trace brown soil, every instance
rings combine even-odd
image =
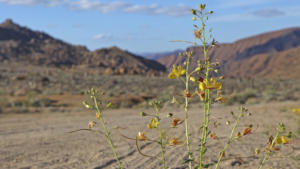
[[[112,154],[106,141],[102,135],[94,132],[83,131],[72,133],[67,132],[87,127],[88,122],[95,119],[94,112],[80,112],[48,113],[50,112],[25,114],[0,114],[0,168],[4,169],[15,168],[31,169],[36,168],[95,168],[99,169],[117,168],[116,162],[112,159]],[[299,130],[298,117],[290,111],[293,106],[300,106],[300,102],[287,102],[251,105],[247,107],[253,116],[246,117],[242,120],[237,130],[242,131],[248,124],[254,124],[253,133],[242,138],[238,141],[234,141],[226,152],[225,161],[222,163],[221,168],[241,168],[245,169],[256,168],[259,162],[262,158],[262,154],[256,156],[252,156],[255,148],[263,148],[268,139],[267,133],[275,133],[274,129],[278,122],[284,122],[288,131],[294,131]],[[140,110],[134,109],[121,109],[119,110],[113,110],[105,113],[105,118],[111,128],[117,125],[126,128],[120,131],[128,137],[134,137],[138,131],[145,131],[148,137],[157,136],[157,133],[146,128],[146,123],[150,120],[146,117],[139,117]],[[135,141],[123,138],[116,130],[112,130],[112,134],[117,146],[120,157],[126,169],[161,168],[159,159],[143,157],[137,151],[135,147]],[[207,155],[205,162],[209,163],[214,162],[218,153],[225,143],[230,132],[230,128],[225,125],[225,121],[231,119],[230,110],[238,112],[237,107],[215,107],[212,112],[212,123],[218,121],[221,125],[217,127],[212,127],[213,132],[220,138],[220,141],[209,139]],[[281,150],[267,162],[265,168],[281,169],[284,168],[295,169],[300,166],[300,143],[299,138],[292,141],[294,143],[280,146]],[[167,165],[171,168],[187,168],[183,162],[186,157],[185,146],[167,147]],[[192,149],[197,160],[198,154],[196,151],[198,143],[198,138],[196,137],[200,132],[198,122],[201,118],[199,113],[203,110],[195,107],[190,111],[190,126],[192,134]],[[140,144],[143,153],[160,157],[159,146],[152,143],[142,142]],[[175,129],[168,129],[168,136],[175,136],[184,141],[184,126],[182,125]],[[183,118],[184,114],[181,109],[171,110],[163,110],[162,116],[166,117],[167,113],[173,112],[176,117]],[[165,119],[162,123],[166,129],[169,127],[170,119]],[[153,110],[146,110],[148,114]]]

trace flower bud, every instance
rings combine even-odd
[[[93,107],[86,102],[87,101],[83,101],[82,103],[87,109],[91,109]]]
[[[191,11],[193,15],[197,15],[197,14],[196,10],[192,9],[191,10]]]
[[[146,116],[148,115],[144,112],[140,112],[140,116],[143,116],[141,117]]]

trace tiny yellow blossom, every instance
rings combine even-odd
[[[218,136],[214,133],[211,133],[210,136],[212,139],[219,140]]]
[[[171,71],[168,76],[169,79],[174,79],[184,74],[185,74],[185,70],[180,66],[178,66],[174,65]]]
[[[94,121],[90,121],[88,125],[89,130],[90,129],[93,128],[96,124],[96,122]]]
[[[153,117],[150,121],[150,123],[146,126],[150,129],[157,128],[160,123],[158,122],[160,121],[156,121]]]
[[[146,141],[147,139],[147,137],[146,137],[144,132],[139,132],[137,138],[138,140],[142,141]]]
[[[227,101],[227,99],[221,96],[220,96],[216,98],[215,101],[219,101],[223,103]]]
[[[254,152],[256,156],[257,155],[260,154],[260,149],[257,148],[256,147]]]
[[[169,142],[169,146],[174,146],[182,143],[181,142],[181,141],[175,137],[174,137],[170,139]]]
[[[96,118],[99,119],[100,117],[100,113],[96,112]]]
[[[194,31],[194,36],[198,39],[202,38],[201,37],[201,31],[202,30],[198,29]]]
[[[280,136],[282,137],[278,137],[276,140],[276,143],[279,144],[285,144],[289,143],[290,140],[285,137],[286,136]]]
[[[196,82],[196,78],[194,77],[190,77],[189,80],[195,82]]]

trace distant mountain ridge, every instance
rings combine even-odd
[[[146,58],[154,60],[157,60],[165,56],[174,55],[176,55],[181,52],[184,52],[184,50],[178,49],[177,50],[171,51],[151,53],[150,52],[148,53],[141,53],[140,55]]]
[[[4,23],[0,24],[0,62],[20,62],[35,65],[61,67],[79,67],[96,68],[102,72],[108,74],[152,74],[150,75],[159,74],[165,71],[165,67],[161,64],[153,60],[146,59],[115,47],[101,49],[91,52],[84,46],[75,46],[54,38],[45,33],[37,31],[33,31],[28,28],[20,26],[8,18]]]
[[[258,77],[260,78],[264,77],[271,78],[300,78],[300,66],[295,66],[300,64],[300,27],[295,28],[290,28],[261,34],[239,40],[233,43],[221,44],[209,52],[212,61],[216,61],[220,62],[220,68],[223,75],[233,77],[249,77],[254,78]],[[170,69],[173,64],[182,65],[185,60],[185,56],[172,55],[168,55],[157,60],[169,69]],[[201,52],[200,47],[191,47],[186,50],[193,50],[195,55],[192,67],[196,67],[196,60],[203,57]]]

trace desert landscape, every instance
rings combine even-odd
[[[88,111],[68,111],[64,112],[45,112],[41,113],[3,114],[0,115],[1,135],[0,146],[1,156],[0,163],[2,168],[20,168],[24,169],[45,168],[89,168],[93,169],[108,168],[117,168],[116,161],[113,159],[111,151],[105,139],[101,134],[87,131],[81,131],[73,133],[68,132],[83,128],[87,128],[88,121],[95,120],[94,112]],[[267,104],[255,104],[248,107],[253,116],[243,118],[238,130],[252,123],[255,127],[253,134],[235,142],[230,147],[220,168],[256,168],[262,158],[262,155],[254,155],[255,148],[262,148],[266,146],[267,132],[274,132],[274,127],[280,120],[285,124],[288,131],[299,132],[299,115],[291,113],[290,109],[294,106],[300,104],[300,101],[287,101],[283,102],[275,102]],[[140,146],[143,153],[154,156],[157,158],[144,157],[139,154],[135,146],[135,141],[124,138],[122,134],[132,138],[142,129],[146,132],[148,136],[155,136],[153,132],[145,126],[145,119],[139,116],[139,112],[145,109],[119,109],[105,112],[105,117],[110,127],[120,126],[122,129],[112,131],[120,156],[125,168],[147,168],[151,169],[160,168],[160,150],[157,144],[140,142]],[[209,158],[205,159],[208,162],[214,162],[219,151],[223,147],[222,140],[226,140],[230,129],[225,123],[230,116],[229,112],[238,110],[237,106],[217,107],[213,112],[213,121],[219,120],[220,126],[213,128],[222,141],[212,140],[209,145]],[[281,151],[272,158],[266,164],[266,168],[276,168],[295,169],[300,166],[300,141],[299,139],[290,144],[281,146]],[[187,168],[183,161],[188,154],[184,153],[185,146],[171,146],[167,148],[167,166],[170,168]],[[198,107],[193,107],[190,114],[194,117],[191,121],[191,125],[192,137],[200,132],[200,128],[197,124],[201,119]],[[177,117],[184,118],[184,113],[175,109],[167,109],[162,111],[164,117],[170,112],[174,113]],[[179,126],[173,131],[180,139],[184,140],[184,126]],[[196,138],[192,144],[192,148],[196,150],[198,142]],[[153,111],[150,109],[144,112],[148,112]]]
[[[135,54],[116,46],[91,50],[82,45],[74,45],[54,37],[45,32],[37,31],[17,23],[11,19],[6,19],[0,26],[0,169],[28,169],[53,168],[57,169],[72,168],[101,169],[120,168],[107,141],[107,137],[111,136],[123,167],[129,169],[153,169],[162,168],[160,137],[170,140],[175,137],[180,141],[173,144],[165,144],[166,168],[175,169],[188,169],[190,164],[196,165],[197,161],[189,162],[189,154],[186,149],[185,109],[188,99],[189,105],[190,147],[195,159],[199,159],[199,144],[204,127],[202,113],[208,109],[201,102],[208,97],[206,92],[211,90],[214,95],[208,103],[211,109],[207,147],[203,161],[208,165],[204,168],[214,168],[220,153],[226,143],[230,143],[222,158],[221,169],[237,168],[250,169],[258,167],[266,154],[271,153],[263,168],[270,169],[299,169],[300,161],[300,27],[295,27],[272,31],[248,37],[229,43],[215,43],[214,39],[209,45],[214,47],[205,56],[202,45],[188,47],[184,50],[175,50],[170,52]],[[205,62],[207,55],[211,60],[211,67],[208,66],[207,71],[212,71],[211,76],[219,77],[207,82],[205,92],[201,94],[205,80],[201,71],[190,85],[195,91],[184,90],[187,84],[175,78],[186,75],[180,68],[187,66],[187,58],[191,57],[190,69],[202,71],[201,62]],[[104,133],[96,106],[90,106],[86,100],[93,99],[90,88],[94,88],[103,93],[103,99],[96,103],[109,103],[102,114],[110,134]],[[273,147],[272,142],[277,142],[276,135],[278,123],[283,123],[285,130],[279,134],[283,139]],[[160,116],[151,115],[157,113],[149,103],[159,100],[161,105]],[[247,108],[239,123],[234,125],[242,105]],[[175,117],[180,119],[178,125],[170,126]],[[161,136],[153,129],[162,127]],[[186,74],[187,81],[191,81],[191,75]],[[141,132],[147,136],[137,139]],[[151,126],[151,117],[157,126]],[[197,39],[197,29],[194,33]],[[190,51],[194,51],[188,57]]]

